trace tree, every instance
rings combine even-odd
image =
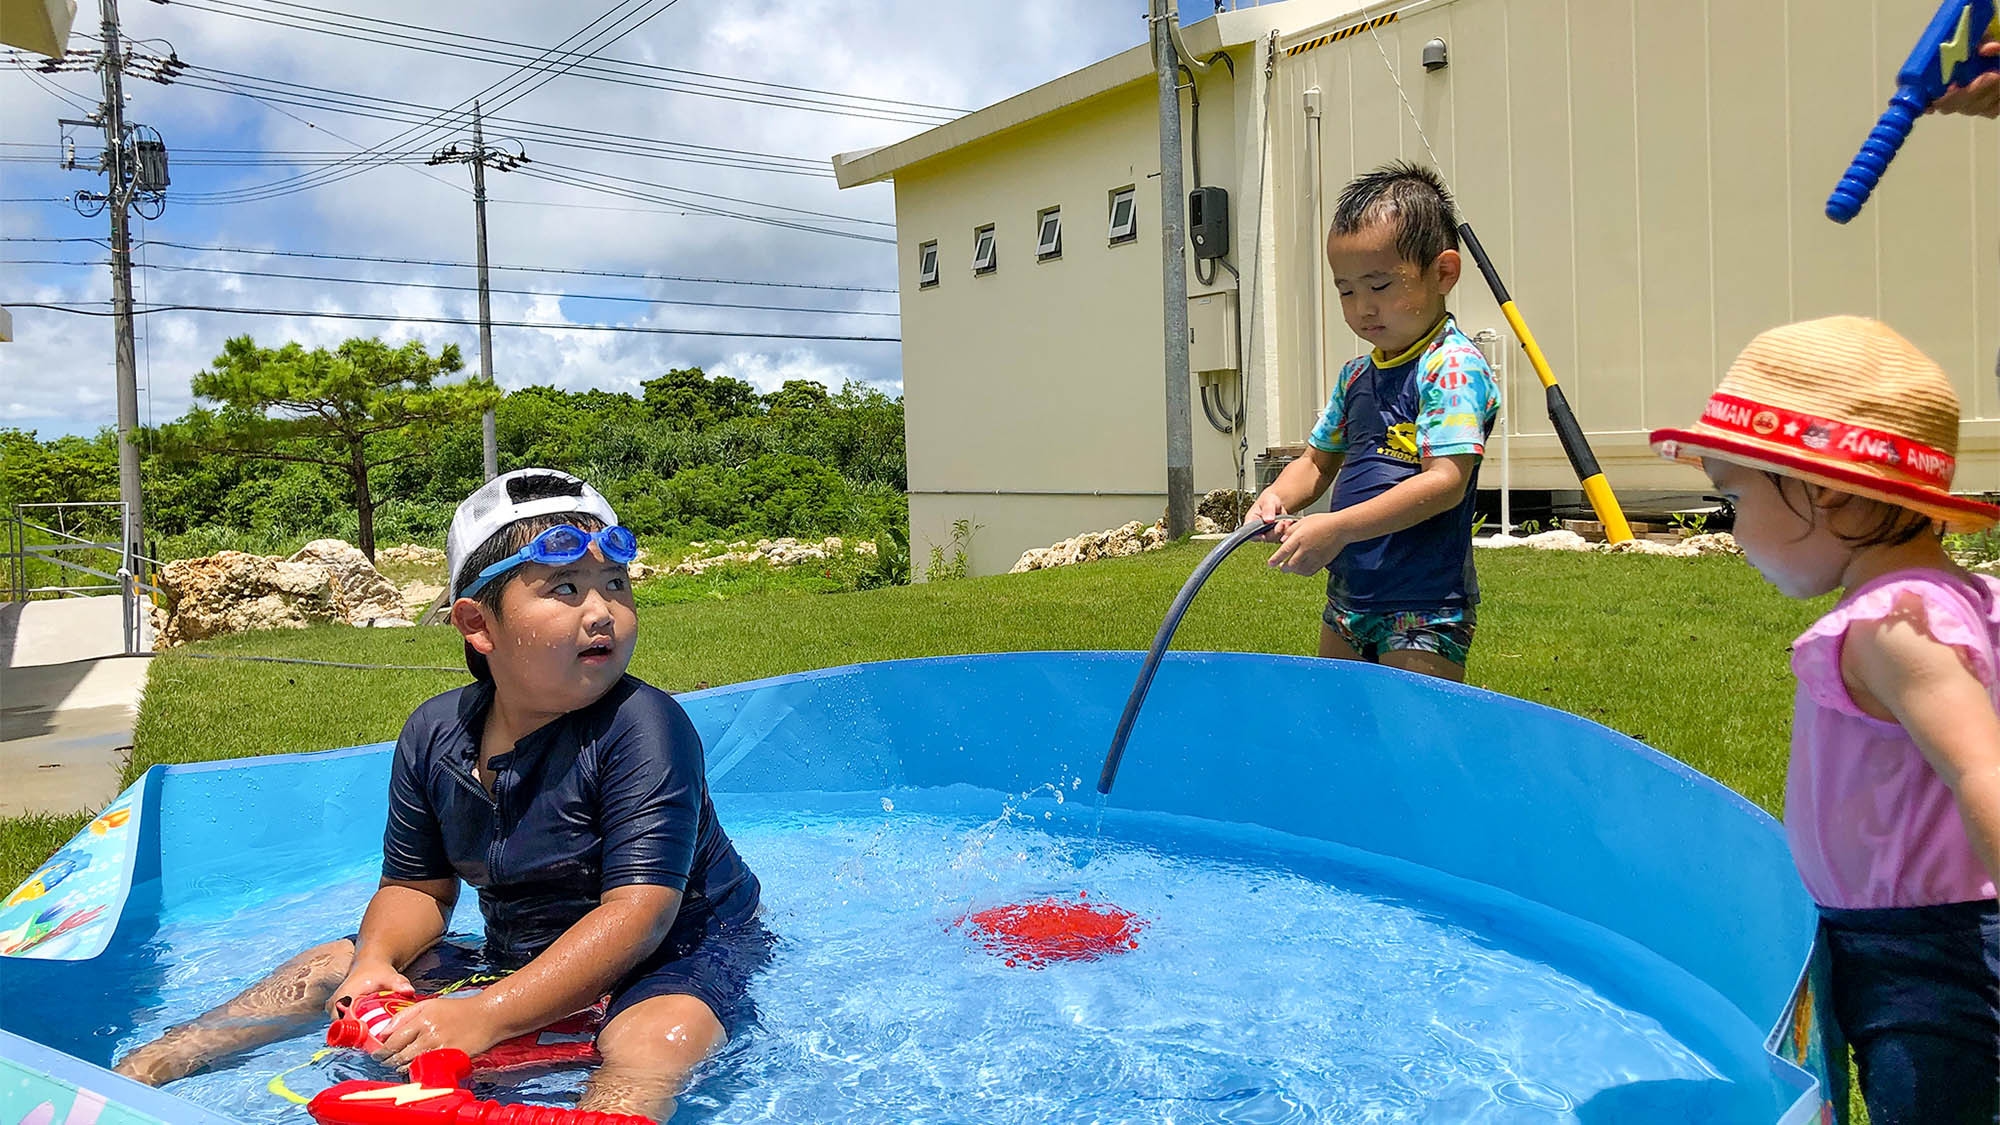
[[[682,429],[702,430],[721,422],[756,414],[760,404],[756,389],[748,383],[725,376],[710,379],[700,367],[673,370],[641,384],[644,404],[654,417]]]
[[[771,414],[815,412],[824,409],[828,403],[829,393],[825,386],[814,381],[793,379],[784,381],[779,389],[765,396],[763,401]]]
[[[377,339],[353,338],[331,351],[292,343],[277,349],[259,348],[248,335],[227,340],[223,353],[191,382],[198,406],[157,434],[162,444],[177,454],[302,463],[328,467],[346,478],[358,516],[360,549],[373,560],[375,499],[369,482],[369,470],[422,456],[433,438],[456,427],[475,426],[481,413],[499,399],[498,390],[478,381],[448,384],[440,379],[464,368],[457,346],[447,345],[433,358],[419,341],[395,349]]]

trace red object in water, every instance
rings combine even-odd
[[[360,1080],[341,1082],[317,1094],[308,1105],[308,1112],[321,1125],[658,1125],[649,1118],[528,1104],[507,1104],[478,1100],[462,1085],[473,1074],[473,1063],[463,1051],[446,1049],[421,1053],[411,1064],[408,1084]]]
[[[1146,920],[1116,906],[1087,903],[1087,892],[1079,892],[1077,902],[1051,897],[1034,902],[995,907],[964,916],[959,921],[987,951],[1003,957],[1007,965],[1040,968],[1051,962],[1091,960],[1137,948],[1137,935],[1147,924]]]
[[[601,1003],[534,1032],[508,1039],[469,1060],[473,1073],[496,1072],[529,1067],[588,1066],[600,1062],[594,1039],[605,1009]],[[358,997],[337,1009],[340,1014],[329,1027],[326,1038],[327,1045],[372,1051],[378,1048],[397,1014],[430,996],[401,992]],[[478,990],[461,989],[453,995],[470,996]]]

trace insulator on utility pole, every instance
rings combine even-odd
[[[489,386],[493,383],[490,299],[484,170],[489,166],[499,171],[510,171],[529,160],[525,153],[485,145],[479,101],[473,102],[473,123],[470,149],[462,149],[455,140],[430,157],[429,164],[467,163],[471,169],[475,210],[477,283],[480,332],[481,377]],[[482,417],[482,453],[484,478],[490,480],[498,475],[495,411],[490,406]]]

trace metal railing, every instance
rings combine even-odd
[[[121,599],[125,653],[143,652],[143,612],[141,594],[158,594],[160,589],[138,577],[148,565],[157,568],[159,563],[139,553],[130,537],[125,503],[107,501],[15,504],[7,521],[6,587],[10,600],[24,602],[36,597],[85,597],[116,593]],[[31,584],[30,562],[50,563],[60,578],[70,571],[103,581],[92,584]],[[108,509],[115,516],[119,539],[115,542],[92,537],[89,529],[103,526],[103,516],[92,509]],[[66,556],[90,552],[116,556],[115,571],[107,571]]]

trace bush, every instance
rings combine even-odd
[[[606,494],[626,524],[643,535],[672,537],[874,535],[908,526],[902,402],[871,388],[853,383],[836,392],[797,380],[764,397],[748,385],[689,368],[643,382],[643,395],[530,387],[507,394],[495,409],[501,471],[534,465],[576,472]],[[181,557],[227,548],[282,554],[315,537],[358,538],[350,481],[318,464],[154,455],[144,461],[148,533],[161,557]],[[481,435],[477,425],[456,427],[417,445],[395,431],[370,438],[369,455],[383,460],[370,476],[378,541],[442,544],[453,507],[482,481]],[[30,431],[0,429],[0,511],[12,503],[117,499],[117,444],[114,432],[41,441]],[[106,529],[115,531],[116,515],[106,514]]]

